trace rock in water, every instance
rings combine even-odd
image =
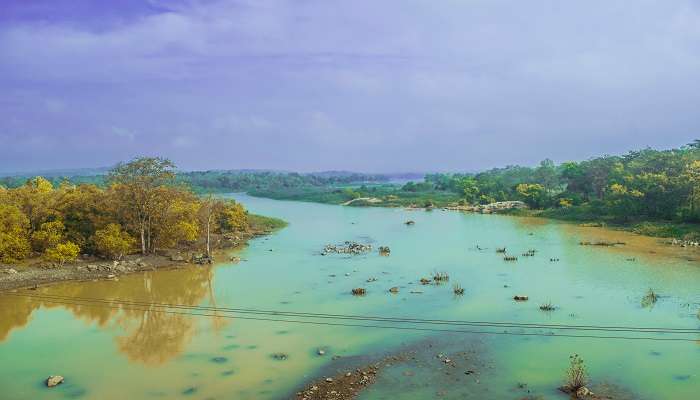
[[[394,294],[399,292],[399,288],[397,287],[393,287],[389,289],[389,292]]]
[[[46,386],[50,388],[58,385],[64,382],[64,377],[59,375],[54,376],[54,375],[47,377],[46,384]]]
[[[580,399],[583,399],[594,396],[593,392],[590,391],[587,387],[583,386],[576,391],[576,397]]]

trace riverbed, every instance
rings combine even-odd
[[[9,400],[33,398],[58,399],[68,398],[133,399],[180,398],[205,399],[275,399],[292,397],[303,385],[334,370],[336,364],[346,368],[409,349],[419,354],[413,362],[384,365],[375,384],[360,395],[361,399],[489,398],[498,399],[523,398],[566,399],[556,388],[562,384],[571,354],[579,354],[585,361],[593,388],[611,388],[622,398],[665,399],[693,399],[700,390],[700,328],[700,254],[694,249],[663,246],[655,239],[599,228],[585,228],[549,220],[441,211],[346,207],[235,196],[253,212],[287,220],[290,226],[270,236],[256,239],[237,254],[243,261],[182,270],[149,272],[121,277],[118,281],[76,282],[0,295],[0,398]],[[404,323],[232,312],[234,308],[252,310],[453,321],[440,324]],[[374,251],[362,255],[320,254],[326,244],[340,244],[347,240],[373,245]],[[449,272],[449,283],[421,285],[419,280],[436,272]],[[65,383],[48,390],[42,380],[54,373],[66,377]],[[686,328],[690,332],[638,332],[640,327]],[[581,241],[625,242],[616,246],[581,246]],[[495,250],[504,247],[519,260],[508,262]],[[630,331],[589,330],[593,326],[629,327]],[[351,288],[366,288],[365,296],[351,296]],[[377,247],[390,246],[390,256],[380,256]],[[650,288],[659,296],[654,303],[645,298]],[[484,325],[458,325],[454,321],[488,322]],[[454,283],[464,287],[464,295],[453,294]],[[527,295],[528,302],[514,302],[514,295]],[[539,310],[545,303],[552,303],[554,311]],[[400,289],[395,295],[387,291],[394,285]],[[448,369],[443,359],[454,356]],[[538,324],[534,329],[514,324]],[[534,256],[522,256],[532,248]]]

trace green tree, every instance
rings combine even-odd
[[[533,208],[542,208],[545,204],[547,198],[547,194],[546,190],[543,185],[539,184],[532,184],[525,183],[517,185],[516,190],[519,195],[521,200]]]
[[[175,176],[175,165],[169,160],[161,158],[143,157],[135,159],[128,163],[121,163],[109,173],[108,179],[123,208],[123,215],[137,231],[140,237],[142,255],[153,249],[151,243],[153,227],[152,222],[158,204],[159,188],[173,183]]]

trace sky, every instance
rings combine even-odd
[[[352,0],[214,0],[202,1],[92,0],[3,0],[0,4],[0,172],[108,166],[138,156],[164,156],[187,170],[256,168],[304,171],[349,170],[368,172],[430,171],[472,171],[513,164],[533,165],[546,157],[560,162],[648,147],[667,148],[680,146],[700,137],[700,0],[591,0],[574,2],[557,0]]]

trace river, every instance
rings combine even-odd
[[[556,388],[562,384],[571,353],[583,357],[594,388],[613,388],[621,398],[690,399],[700,394],[700,260],[699,251],[658,245],[657,240],[599,228],[585,228],[548,220],[440,211],[409,211],[401,209],[345,207],[234,196],[255,213],[284,218],[290,226],[270,236],[254,240],[237,254],[244,261],[201,268],[153,272],[120,277],[118,281],[70,283],[0,295],[0,398],[7,400],[83,398],[118,399],[194,398],[199,399],[277,399],[292,396],[301,385],[322,375],[337,363],[369,362],[403,349],[417,350],[422,363],[391,363],[381,373],[376,384],[361,394],[360,399],[488,398],[499,399],[566,399]],[[440,320],[547,324],[555,327],[542,328],[382,322],[229,313],[224,308]],[[324,245],[348,240],[372,244],[376,251],[361,256],[319,255]],[[449,284],[421,286],[418,281],[436,271],[449,272]],[[51,373],[66,376],[65,384],[48,390],[42,382]],[[687,328],[691,332],[638,332],[639,327]],[[613,326],[636,328],[630,331],[581,330],[580,326]],[[580,241],[625,241],[615,247],[581,246]],[[157,304],[217,307],[209,310],[182,308],[165,310]],[[519,260],[509,263],[495,250],[503,246]],[[448,370],[439,354],[458,355]],[[375,249],[384,244],[392,249],[389,257],[380,256]],[[366,287],[366,296],[351,296],[354,287]],[[650,288],[659,295],[656,303],[644,298]],[[466,290],[462,297],[452,294],[455,282]],[[513,295],[528,295],[530,301],[514,302]],[[538,307],[551,302],[557,309],[546,312]],[[532,258],[521,255],[530,249],[537,250]],[[398,294],[387,293],[393,285],[401,288]],[[627,339],[599,338],[620,335]]]

